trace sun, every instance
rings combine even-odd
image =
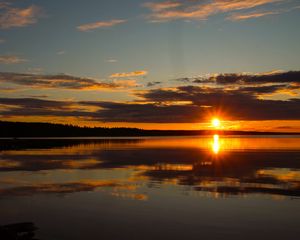
[[[212,126],[215,128],[219,128],[221,124],[220,120],[217,118],[213,118],[211,124],[212,122]]]

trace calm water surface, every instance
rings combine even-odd
[[[257,239],[300,239],[300,136],[256,137],[245,136],[239,137],[224,137],[216,135],[205,137],[106,139],[72,139],[56,140],[52,139],[26,140],[0,140],[0,225],[22,222],[33,222],[39,229],[36,233],[37,237],[42,240],[113,239]]]

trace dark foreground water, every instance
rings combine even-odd
[[[300,239],[300,137],[223,137],[215,135],[209,137],[124,139],[114,140],[105,139],[39,140],[0,140],[0,225],[24,222],[33,222],[38,229],[35,233],[37,238],[43,240],[56,240],[99,239],[109,240],[128,239],[213,239]]]

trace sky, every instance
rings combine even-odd
[[[124,127],[136,127],[148,129],[211,129],[211,119],[215,117],[219,118],[223,129],[293,132],[300,131],[300,27],[300,0],[181,0],[176,1],[126,0],[87,0],[83,1],[59,0],[0,0],[0,112],[1,120],[15,121],[68,123],[87,126]]]

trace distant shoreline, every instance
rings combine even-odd
[[[234,135],[232,136],[255,135],[300,135],[300,133],[286,132],[273,132],[251,131],[241,131],[219,130],[146,130],[135,128],[114,128],[92,127],[82,127],[71,125],[47,123],[39,123],[17,122],[0,121],[0,138],[16,139],[29,138],[83,138],[118,137],[155,137],[198,136],[207,136],[215,134],[226,135],[224,136]]]

